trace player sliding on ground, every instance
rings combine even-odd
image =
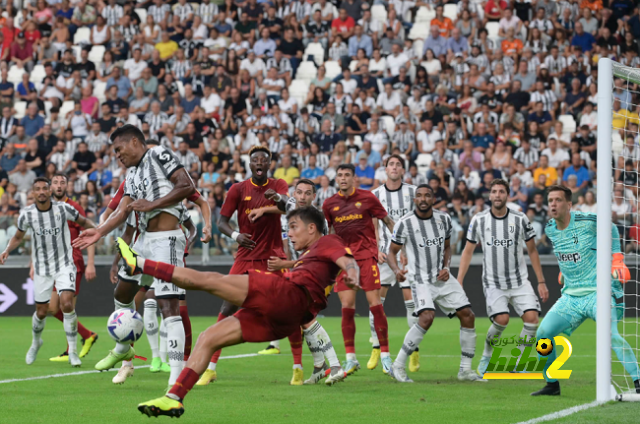
[[[597,287],[597,215],[583,212],[572,212],[572,191],[564,186],[554,185],[548,188],[548,200],[550,220],[546,226],[545,233],[553,245],[562,277],[562,295],[545,316],[536,335],[536,339],[545,338],[552,338],[562,333],[570,335],[588,318],[596,320]],[[636,392],[640,394],[640,370],[632,348],[619,333],[617,324],[624,316],[624,291],[621,284],[626,282],[631,276],[624,262],[620,247],[620,236],[616,225],[611,225],[613,262],[612,267],[611,330],[612,348],[634,382]],[[556,358],[555,348],[548,356],[543,374],[547,382],[543,388],[530,395],[560,395],[560,386],[558,380],[547,377],[547,370]]]
[[[288,214],[289,226],[289,236],[296,250],[304,250],[302,257],[290,272],[285,274],[251,270],[245,275],[228,275],[200,272],[144,258],[138,255],[122,240],[118,238],[118,247],[128,270],[132,275],[142,273],[164,280],[172,281],[176,285],[188,290],[204,290],[242,309],[231,316],[219,321],[200,335],[185,368],[167,395],[138,405],[140,411],[149,416],[167,415],[179,417],[185,411],[182,401],[207,368],[212,353],[221,348],[248,342],[264,342],[286,337],[314,318],[327,304],[325,289],[331,285],[342,269],[342,283],[353,289],[359,288],[359,269],[350,251],[340,237],[334,235],[322,236],[322,230],[325,224],[323,214],[313,206],[292,211]]]
[[[461,285],[449,272],[451,256],[450,240],[452,229],[451,217],[447,214],[433,209],[435,194],[429,185],[423,184],[417,187],[414,200],[415,210],[399,219],[394,228],[388,258],[388,263],[399,282],[409,279],[419,321],[413,325],[406,334],[402,347],[390,371],[390,375],[399,382],[408,383],[414,382],[406,374],[406,359],[415,352],[433,322],[435,314],[434,302],[451,318],[458,316],[461,326],[460,331],[461,361],[457,379],[485,382],[472,368],[472,360],[475,354],[476,336],[474,325],[475,317],[471,309],[469,301]],[[408,271],[399,268],[396,257],[404,245],[408,256]]]

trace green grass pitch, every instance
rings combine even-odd
[[[218,366],[218,382],[205,387],[195,387],[185,401],[186,412],[179,421],[186,423],[226,424],[239,423],[404,423],[515,423],[590,402],[595,399],[595,324],[587,321],[570,339],[573,345],[573,354],[563,369],[573,369],[571,379],[562,382],[562,397],[534,398],[528,394],[544,385],[542,381],[490,381],[486,383],[458,382],[456,378],[459,364],[459,321],[440,318],[436,320],[421,345],[421,370],[411,375],[416,384],[399,384],[383,374],[380,366],[374,371],[366,370],[366,363],[370,352],[368,320],[357,318],[356,346],[362,369],[343,383],[333,387],[323,385],[294,387],[289,386],[292,362],[287,340],[282,342],[282,354],[265,357],[260,356],[221,360]],[[50,317],[43,335],[44,344],[35,363],[28,367],[23,361],[30,342],[30,318],[2,318],[0,328],[2,347],[0,374],[1,422],[15,424],[22,423],[65,424],[132,423],[149,421],[136,410],[137,403],[162,395],[167,386],[168,374],[151,374],[146,368],[138,369],[123,387],[110,383],[115,372],[91,373],[64,377],[4,383],[5,380],[93,370],[94,364],[114,346],[106,331],[106,318],[80,317],[85,326],[100,333],[100,339],[86,358],[81,369],[72,369],[68,364],[52,363],[47,358],[59,354],[65,346],[62,324]],[[558,421],[564,423],[638,423],[640,405],[612,403],[572,415]],[[389,318],[392,357],[396,355],[408,327],[404,318]],[[342,360],[344,350],[339,318],[321,318]],[[266,345],[246,344],[223,350],[223,357],[255,353]],[[477,319],[478,342],[474,368],[478,363],[489,319]],[[214,322],[213,318],[192,318],[194,336]],[[514,318],[503,336],[519,335],[522,325],[521,320]],[[150,356],[147,339],[145,335],[135,348],[139,355]],[[303,358],[306,378],[312,370],[311,358],[305,345]]]

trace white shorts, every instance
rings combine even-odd
[[[179,267],[184,267],[184,263],[183,259],[186,243],[186,239],[182,230],[172,230],[174,231],[156,232],[149,232],[141,234],[138,239],[132,247],[142,257],[151,259],[156,261],[163,262]],[[185,290],[176,286],[170,282],[166,282],[150,276],[139,274],[132,276],[127,275],[123,267],[121,267],[119,273],[120,279],[148,286],[155,291],[155,298],[171,298],[178,297],[185,294]]]
[[[75,295],[76,287],[76,273],[77,271],[75,265],[71,265],[61,269],[59,272],[51,276],[46,276],[34,275],[35,297],[35,302],[40,304],[49,303],[54,286],[59,294],[64,291],[72,291]]]
[[[434,301],[442,311],[451,318],[455,317],[457,311],[471,306],[469,301],[462,287],[454,277],[451,275],[447,281],[437,281],[436,284],[427,284],[411,283],[412,293],[415,305],[415,316],[419,315],[423,310],[435,310]]]
[[[526,312],[530,310],[536,310],[539,314],[541,310],[539,301],[529,281],[519,287],[508,289],[501,289],[493,287],[483,287],[484,294],[486,299],[487,311],[488,316],[492,318],[497,315],[505,313],[509,314],[509,304],[511,304],[516,313],[521,316]]]
[[[388,287],[393,287],[398,283],[395,274],[391,269],[389,265],[386,262],[382,264],[379,264],[380,278],[381,282],[381,286]],[[399,283],[399,287],[403,289],[407,289],[411,288],[411,284],[409,280],[406,279],[405,281]]]

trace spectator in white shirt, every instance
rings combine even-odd
[[[393,90],[391,82],[385,83],[385,91],[379,94],[376,104],[379,112],[385,114],[393,116],[395,118],[400,112],[402,102],[399,94]]]

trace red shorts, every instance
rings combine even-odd
[[[360,269],[360,283],[362,290],[366,292],[376,290],[381,288],[379,267],[376,259],[372,258],[362,260],[358,260],[357,263]],[[344,284],[343,279],[345,273],[342,271],[336,279],[335,292],[352,290]]]
[[[241,275],[248,274],[249,271],[255,270],[268,271],[268,259],[264,259],[260,260],[235,260],[229,273],[231,275]]]
[[[242,334],[244,342],[264,342],[281,339],[289,336],[295,331],[299,331],[301,324],[311,321],[314,316],[309,312],[310,298],[305,289],[284,278],[278,273],[251,271],[247,274],[249,278],[249,287],[247,296],[240,310],[234,314],[241,324]]]

